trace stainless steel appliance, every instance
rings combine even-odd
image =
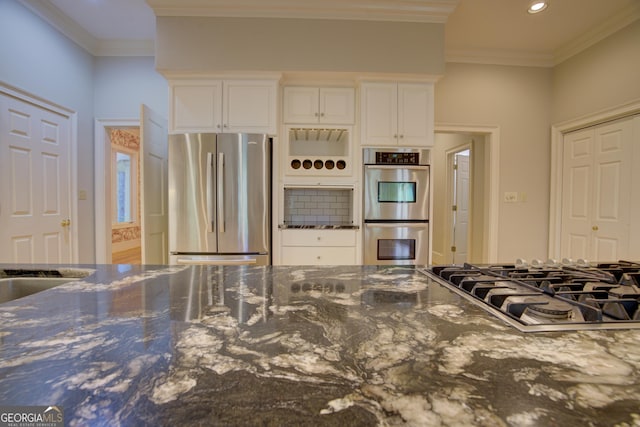
[[[191,134],[169,135],[169,239],[171,262],[181,264],[242,264],[269,265],[271,260],[271,142],[267,135],[259,134]]]
[[[524,332],[596,329],[640,329],[640,263],[625,261],[602,263],[574,262],[570,260],[526,263],[520,259],[517,263],[479,266],[469,264],[435,266],[428,270],[465,297]]]
[[[372,265],[398,264],[427,265],[429,257],[429,150],[407,149],[375,149],[369,148],[364,151],[364,263]]]

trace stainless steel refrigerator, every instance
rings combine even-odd
[[[192,133],[188,134],[169,135],[169,238],[170,262],[176,264],[213,264],[226,265],[241,264],[270,265],[271,258],[271,142],[266,134],[238,134]]]

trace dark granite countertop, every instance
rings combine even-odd
[[[369,426],[640,426],[640,330],[522,333],[486,313],[418,271],[404,267],[193,267],[113,265],[81,267],[95,270],[91,276],[40,293],[0,305],[0,405],[58,405],[64,408],[66,426],[304,425]]]

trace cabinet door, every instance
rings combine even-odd
[[[297,123],[304,124],[317,123],[319,115],[318,107],[319,105],[319,93],[318,88],[310,87],[284,87],[284,110],[283,114],[285,123]]]
[[[216,80],[201,81],[197,80],[177,81],[170,82],[170,99],[169,132],[173,133],[188,132],[219,132],[222,127],[222,81]]]
[[[382,146],[397,145],[398,112],[397,95],[397,83],[363,83],[361,87],[361,132],[362,138],[360,143],[364,146]]]
[[[276,134],[277,130],[276,120],[277,92],[277,81],[233,80],[224,80],[223,109],[223,132],[243,132]]]
[[[320,123],[333,124],[353,124],[355,121],[355,92],[353,88],[321,88],[319,95],[319,119]]]
[[[404,146],[432,146],[434,142],[434,122],[433,99],[433,84],[406,84],[400,83],[398,86],[398,144]]]

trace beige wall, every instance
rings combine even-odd
[[[336,20],[278,19],[193,17],[157,17],[156,68],[162,72],[278,71],[334,71],[345,72],[442,74],[444,67],[444,24],[434,24]]]
[[[634,23],[588,49],[560,64],[553,69],[553,86],[552,123],[575,119],[585,115],[592,114],[636,100],[640,99],[640,19]]]
[[[517,258],[546,258],[549,223],[550,139],[551,69],[542,68],[447,63],[445,75],[435,86],[435,124],[458,124],[482,126],[498,126],[500,135],[499,171],[491,171],[499,174],[499,221],[497,233],[498,250],[497,262],[513,262]],[[503,203],[504,192],[518,192],[525,198],[517,203]]]

